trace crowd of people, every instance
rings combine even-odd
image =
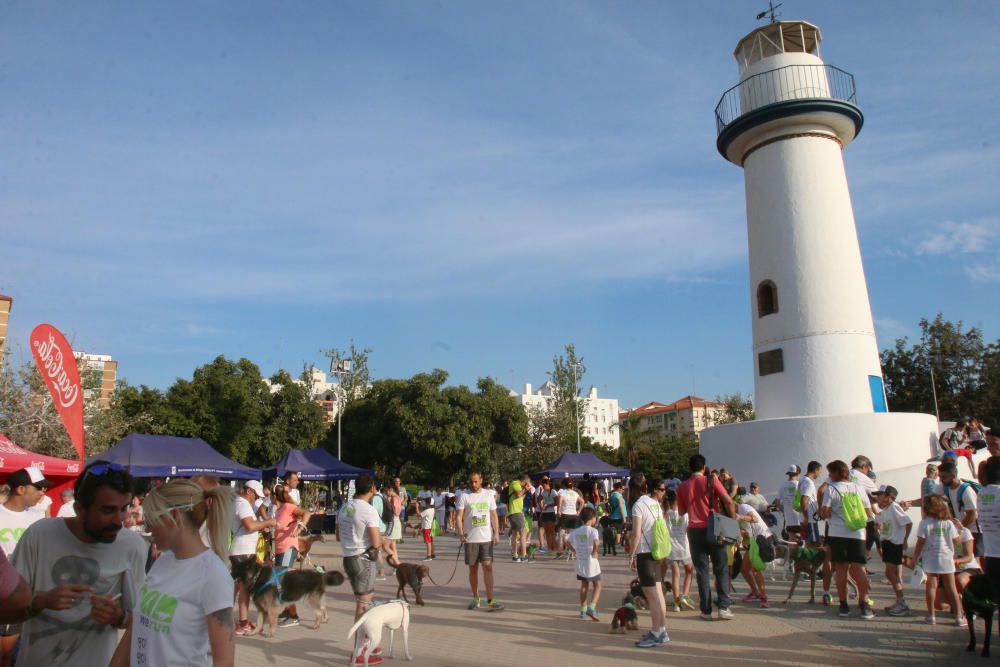
[[[1000,600],[1000,434],[981,433],[990,455],[969,480],[960,476],[954,447],[948,447],[909,500],[891,486],[877,484],[872,461],[862,454],[849,461],[791,463],[770,501],[754,482],[743,488],[729,471],[710,469],[701,454],[691,456],[686,476],[659,479],[636,472],[626,480],[521,478],[492,485],[475,471],[458,488],[408,491],[398,477],[381,484],[364,475],[353,482],[353,495],[336,499],[336,533],[359,619],[373,604],[377,582],[401,563],[397,544],[413,520],[425,546],[424,561],[436,560],[435,537],[454,534],[468,571],[469,609],[504,610],[495,587],[497,545],[508,540],[511,563],[522,564],[543,558],[573,560],[581,619],[601,619],[601,558],[625,556],[649,609],[649,628],[635,644],[645,649],[667,645],[668,612],[697,611],[703,620],[733,620],[733,577],[742,577],[749,590],[742,602],[770,606],[764,572],[777,559],[816,559],[824,604],[834,606],[841,617],[850,616],[852,592],[862,619],[876,617],[869,591],[875,553],[896,598],[883,612],[891,617],[912,615],[903,582],[910,572],[925,580],[926,623],[934,624],[945,615],[964,627],[960,594],[973,575],[985,573]],[[161,480],[143,494],[134,494],[135,482],[123,467],[99,461],[85,468],[54,518],[43,501],[50,483],[36,467],[12,472],[0,510],[0,666],[17,665],[234,665],[236,636],[255,632],[250,613],[251,592],[231,574],[241,563],[257,559],[283,572],[295,565],[313,513],[303,502],[296,473],[272,482],[249,481],[235,489],[213,477]],[[300,623],[293,604],[279,621],[285,627]],[[358,659],[381,663],[378,646]],[[918,523],[906,510],[920,508]]]

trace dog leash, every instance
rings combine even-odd
[[[460,543],[456,552],[455,561],[453,571],[447,581],[442,584],[435,581],[428,568],[428,577],[433,584],[440,586],[448,585],[454,578],[457,572],[460,557],[462,553],[464,545]]]

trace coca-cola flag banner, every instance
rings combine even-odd
[[[30,345],[39,370],[48,388],[71,441],[81,461],[84,457],[84,434],[83,403],[78,368],[70,345],[61,332],[50,324],[40,324],[31,332]]]

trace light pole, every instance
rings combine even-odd
[[[580,434],[579,411],[579,406],[577,386],[577,368],[581,365],[578,363],[569,363],[573,370],[573,392],[575,413],[576,427],[577,454],[581,453]]]
[[[937,397],[936,392],[936,385],[934,371],[934,364],[936,360],[935,356],[933,354],[930,360],[929,367],[933,398],[935,410],[935,415],[938,422],[940,425],[940,417]]]
[[[339,359],[331,362],[330,370],[332,374],[338,377],[337,410],[336,416],[337,426],[337,458],[342,461],[341,446],[341,418],[345,394],[342,386],[343,378],[352,374],[350,360]],[[340,493],[342,486],[342,481],[338,480],[338,493]]]

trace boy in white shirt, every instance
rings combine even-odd
[[[882,486],[876,495],[878,505],[881,510],[876,519],[886,576],[896,596],[896,602],[885,610],[890,616],[910,616],[910,610],[904,598],[904,589],[901,579],[902,559],[912,526],[912,520],[896,501],[898,493],[893,486]]]
[[[579,517],[583,524],[571,532],[567,540],[569,548],[576,554],[576,577],[580,584],[580,619],[589,617],[595,621],[599,621],[599,616],[597,608],[601,592],[600,576],[601,572],[597,551],[600,544],[599,533],[595,527],[596,519],[596,511],[590,506],[583,508],[580,512]],[[588,604],[588,589],[590,589],[590,600]]]

